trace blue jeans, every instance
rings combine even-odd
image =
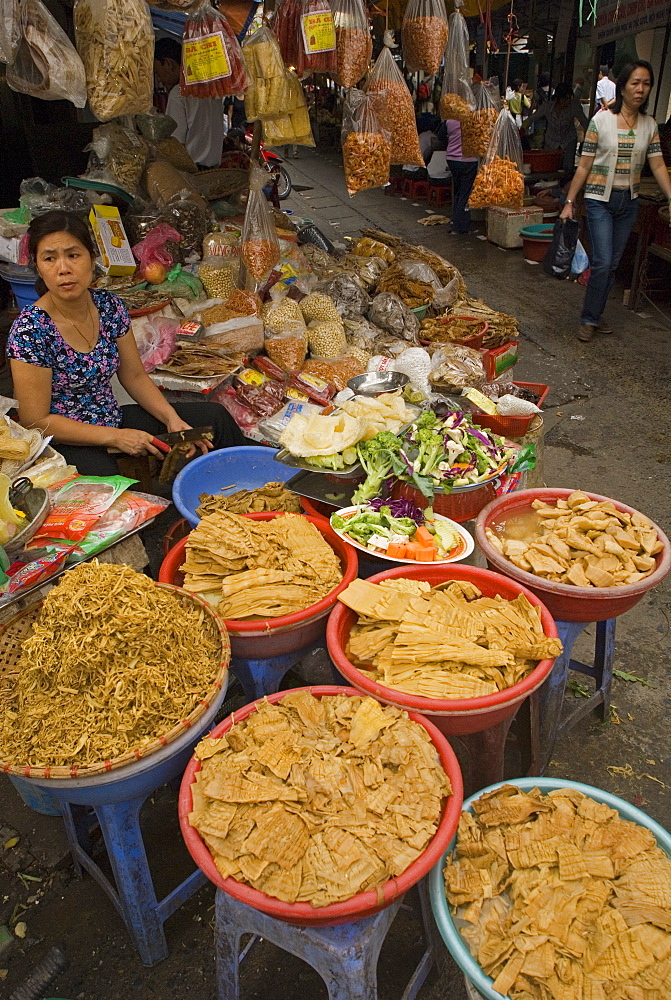
[[[611,290],[619,263],[638,215],[638,199],[632,199],[629,190],[613,190],[608,202],[599,201],[593,198],[585,198],[587,220],[591,243],[591,271],[582,312],[581,323],[595,326],[599,324]]]
[[[448,159],[447,164],[451,174],[453,183],[452,202],[452,218],[453,228],[457,233],[466,234],[470,232],[470,213],[467,206],[478,168],[478,161],[463,161]]]

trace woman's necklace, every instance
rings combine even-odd
[[[625,115],[623,110],[621,110],[620,114],[625,124],[629,129],[628,136],[630,137],[635,136],[634,128],[637,123],[638,113],[636,113],[636,116],[633,122],[628,121]]]
[[[65,321],[70,323],[84,342],[90,352],[94,348],[95,334],[95,322],[91,316],[90,301],[90,297],[87,307],[87,319],[91,320],[92,332],[94,336],[93,341],[90,341],[82,332],[78,325],[70,318],[69,320],[56,305],[52,295],[51,297],[52,303],[55,309],[62,317]]]

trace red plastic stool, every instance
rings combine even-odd
[[[439,207],[443,206],[451,201],[451,188],[448,186],[441,186],[429,185],[428,192],[428,204],[434,206]]]
[[[402,194],[405,177],[401,176],[395,176],[390,178],[390,183],[384,188],[384,192],[386,195],[393,196]]]
[[[413,187],[413,198],[425,200],[428,198],[430,186],[428,180],[419,180],[414,182]]]
[[[402,191],[403,197],[409,198],[413,198],[413,187],[415,183],[412,179],[405,177],[407,178],[403,178],[403,184]]]

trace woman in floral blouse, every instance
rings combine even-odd
[[[221,405],[205,403],[170,405],[143,369],[134,337],[128,334],[131,319],[120,299],[105,290],[90,290],[94,269],[94,251],[88,228],[76,215],[56,210],[34,219],[28,231],[30,256],[39,277],[36,287],[41,296],[37,302],[21,311],[11,329],[7,348],[21,423],[53,436],[55,446],[80,473],[107,476],[119,472],[112,450],[130,455],[161,454],[150,441],[156,434],[212,424],[214,431],[214,443],[198,442],[202,451],[245,443],[242,434]],[[110,382],[114,374],[137,405],[118,406]]]

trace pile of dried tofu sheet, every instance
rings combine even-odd
[[[307,690],[288,692],[276,705],[263,701],[255,712],[219,738],[205,738],[194,751],[203,764],[192,787],[193,807],[188,819],[205,842],[221,875],[246,883],[285,902],[309,902],[318,908],[379,886],[401,873],[421,855],[438,828],[445,797],[453,792],[437,752],[425,729],[397,708],[380,706],[374,699],[342,695],[317,698]]]
[[[480,797],[473,805],[473,814],[462,812],[454,855],[445,868],[446,893],[462,937],[485,972],[494,979],[493,989],[516,1000],[667,1000],[671,994],[671,859],[658,847],[651,831],[621,817],[616,811],[572,789],[562,788],[544,795],[536,788],[528,794],[507,784]]]
[[[519,568],[549,580],[581,587],[607,588],[636,583],[650,575],[656,567],[655,557],[664,547],[650,521],[641,514],[618,511],[611,501],[594,501],[582,492],[575,491],[566,499],[558,499],[556,506],[537,499],[531,504],[537,515],[530,538],[525,538],[511,537],[510,522],[486,530],[490,543],[503,555]]]
[[[257,521],[223,510],[205,516],[190,534],[186,544],[186,560],[181,568],[185,575],[184,590],[197,594],[215,606],[226,619],[238,620],[252,617],[275,618],[306,609],[330,593],[343,580],[340,559],[315,526],[302,515],[285,513],[269,521]]]
[[[523,594],[511,602],[499,596],[487,598],[470,582],[456,580],[432,589],[427,582],[401,578],[381,581],[380,585],[356,579],[339,595],[339,599],[358,614],[358,620],[351,632],[345,654],[365,674],[385,686],[428,698],[449,699],[480,697],[508,688],[526,676],[541,659],[557,657],[562,651],[561,640],[545,636],[538,610]]]

